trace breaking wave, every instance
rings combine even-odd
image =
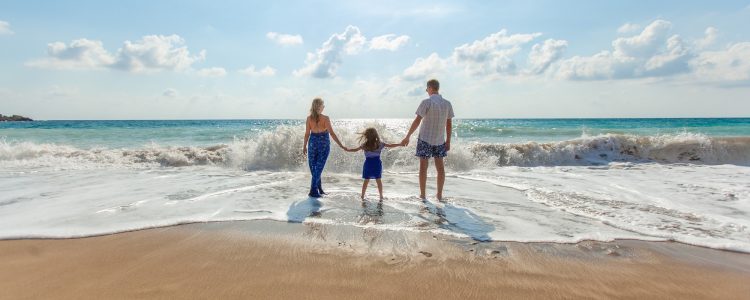
[[[449,156],[446,160],[447,167],[455,171],[462,171],[491,166],[528,166],[593,165],[614,162],[639,162],[750,165],[750,137],[710,137],[700,134],[684,133],[671,135],[645,136],[625,134],[608,134],[589,136],[558,142],[539,143],[535,142],[517,143],[468,143],[454,142]],[[67,166],[83,165],[87,166],[176,167],[203,165],[212,165],[250,170],[292,170],[306,167],[306,158],[302,155],[303,135],[300,128],[280,126],[252,138],[235,138],[231,143],[208,146],[189,146],[179,147],[150,144],[134,149],[116,149],[102,148],[82,149],[67,145],[26,142],[10,142],[0,139],[0,163],[40,166],[60,165]],[[413,140],[408,147],[389,149],[383,156],[384,166],[397,169],[416,167],[417,161],[414,157],[415,144]],[[344,153],[333,144],[327,168],[336,171],[359,171],[362,163],[361,154]],[[356,135],[339,133],[339,137],[346,144],[354,146]],[[383,136],[386,141],[397,141],[395,137]]]

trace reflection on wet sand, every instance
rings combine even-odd
[[[375,203],[367,200],[362,200],[361,205],[362,209],[358,217],[358,224],[363,225],[371,225],[382,224],[384,212],[383,207],[383,199]],[[378,239],[382,235],[382,231],[376,228],[368,227],[362,231],[362,237],[369,249],[372,249]]]
[[[358,217],[358,224],[364,225],[371,224],[382,224],[383,222],[382,218],[384,214],[383,207],[383,201],[373,202],[366,200],[362,200],[361,205],[362,209]]]
[[[466,208],[458,207],[451,203],[433,203],[426,200],[422,200],[419,210],[419,216],[425,220],[433,223],[439,227],[448,230],[466,235],[474,240],[482,242],[488,242],[492,240],[489,233],[495,230],[494,225],[484,221],[474,212]]]

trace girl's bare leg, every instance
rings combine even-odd
[[[362,187],[361,195],[361,199],[364,199],[365,197],[366,190],[368,186],[369,182],[369,179],[364,179],[364,181]]]
[[[380,198],[380,200],[383,200],[383,193],[382,182],[380,178],[379,178],[375,180],[377,181],[376,182]]]

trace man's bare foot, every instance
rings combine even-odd
[[[422,200],[426,200],[426,196],[422,195],[418,196],[418,198]]]

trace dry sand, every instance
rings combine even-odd
[[[590,242],[568,245],[545,243],[477,243],[423,234],[376,232],[366,229],[256,221],[183,225],[80,239],[0,241],[0,299],[121,299],[125,298],[198,299],[471,299],[545,298],[702,299],[746,299],[750,293],[750,255],[720,251],[672,243],[621,241],[608,243]]]

